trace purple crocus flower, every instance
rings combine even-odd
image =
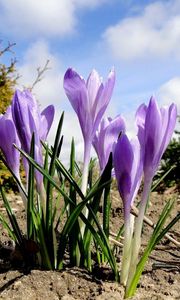
[[[32,95],[29,90],[25,90],[22,92],[17,90],[14,95],[12,103],[12,114],[13,118],[17,131],[21,144],[21,148],[28,153],[30,152],[30,148],[32,136],[34,132],[35,140],[35,159],[41,166],[43,161],[42,156],[42,146],[40,141],[46,139],[48,133],[52,123],[54,116],[54,108],[52,105],[48,106],[41,114],[40,111],[39,106],[35,99]],[[38,189],[40,189],[42,182],[42,175],[38,172],[36,172],[36,177]],[[25,167],[26,171],[26,174],[28,174],[28,164],[26,160],[24,160]]]
[[[5,114],[0,115],[0,147],[5,157],[7,163],[10,168],[14,173],[19,180],[20,178],[19,172],[20,162],[20,154],[18,150],[12,145],[15,144],[19,147],[20,147],[20,143],[12,117],[12,113],[11,106],[9,106]]]
[[[152,97],[150,100],[149,105],[142,104],[138,109],[136,115],[136,121],[138,128],[138,136],[141,146],[142,158],[143,162],[144,178],[144,184],[139,209],[139,213],[135,223],[134,235],[132,245],[133,250],[131,259],[129,275],[128,280],[128,286],[131,285],[138,261],[138,257],[141,244],[141,236],[143,221],[144,216],[152,181],[152,180],[159,165],[162,156],[170,140],[173,133],[176,121],[177,113],[177,109],[175,104],[171,104],[169,107],[165,107],[159,108],[156,100]]]
[[[70,68],[66,72],[64,78],[64,88],[67,96],[72,106],[77,114],[81,128],[84,140],[84,164],[82,182],[82,190],[84,194],[86,193],[88,173],[88,167],[90,156],[90,152],[93,138],[102,118],[103,115],[111,98],[114,86],[115,80],[115,74],[113,69],[109,74],[107,82],[103,84],[101,79],[97,72],[93,69],[86,82],[77,72]]]
[[[138,109],[136,115],[136,121],[138,128],[138,137],[142,148],[144,164],[144,175],[150,179],[152,179],[158,167],[163,154],[165,150],[169,143],[173,133],[176,122],[177,114],[177,108],[175,104],[172,104],[168,107],[163,107],[159,108],[156,100],[152,97],[150,100],[149,105],[142,104]]]
[[[101,122],[95,135],[93,141],[93,145],[95,149],[98,156],[101,172],[103,171],[108,161],[109,157],[109,156],[112,151],[113,144],[117,141],[120,134],[125,132],[125,124],[124,120],[121,116],[117,116],[117,117],[113,119],[109,117],[110,118],[104,118]]]
[[[93,70],[86,81],[75,71],[72,69],[68,69],[65,74],[64,79],[64,88],[68,98],[70,102],[78,116],[83,136],[85,142],[93,139],[94,136],[103,115],[111,98],[114,86],[115,80],[115,74],[113,70],[109,74],[107,82],[104,85],[101,78],[97,72]]]
[[[137,194],[140,184],[142,176],[142,160],[140,148],[140,144],[137,137],[131,140],[128,139],[127,135],[122,133],[114,147],[113,154],[113,158],[115,173],[118,185],[119,192],[121,196],[123,202],[125,219],[128,218],[133,202]]]

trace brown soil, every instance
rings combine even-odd
[[[109,279],[104,275],[103,280],[101,274],[91,274],[84,270],[77,268],[66,269],[61,272],[49,271],[33,270],[26,274],[12,267],[8,261],[5,263],[0,250],[0,299],[32,300],[50,299],[54,300],[58,299],[67,300],[80,299],[108,300],[123,299],[124,293],[123,287]],[[156,247],[151,256],[140,281],[137,291],[136,296],[130,299],[136,300],[138,299],[143,300],[174,300],[180,299],[180,257],[179,248],[165,238],[161,244]],[[152,193],[150,206],[147,214],[155,223],[166,201],[169,197],[174,196],[176,200],[171,216],[175,216],[177,211],[180,210],[180,197],[174,189],[170,189],[163,194]],[[121,202],[117,192],[113,192],[112,199],[112,214],[111,231],[116,232],[122,223],[122,213]],[[23,229],[25,225],[24,218],[23,205],[19,197],[10,195],[9,198],[14,209],[19,223]],[[144,227],[143,245],[145,245],[152,231],[146,224]],[[177,224],[170,233],[173,237],[180,241],[180,235],[179,224]],[[1,234],[0,241],[8,240],[7,233],[1,229]],[[121,249],[117,247],[117,255],[121,258]],[[1,202],[0,207],[1,214],[4,209]]]

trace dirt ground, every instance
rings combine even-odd
[[[124,293],[124,288],[117,283],[112,281],[104,276],[103,281],[100,274],[91,274],[85,270],[77,268],[68,268],[60,272],[50,271],[33,270],[28,273],[25,273],[12,267],[8,262],[5,265],[2,249],[0,249],[0,299],[33,300],[49,299],[54,300],[58,299],[67,300],[79,299],[80,300],[90,299],[95,300],[118,300],[123,299]],[[154,250],[144,271],[139,284],[136,295],[130,299],[137,300],[174,300],[180,299],[180,249],[171,242],[165,239]],[[180,209],[180,197],[177,191],[172,188],[161,194],[155,192],[151,194],[151,203],[147,213],[148,217],[155,223],[167,199],[173,196],[176,200],[171,216],[175,216]],[[111,231],[115,233],[122,223],[122,210],[121,201],[117,192],[112,192],[112,208]],[[8,195],[9,199],[16,214],[19,223],[23,228],[25,224],[24,219],[23,203],[18,196]],[[148,225],[144,225],[143,245],[146,245],[152,230]],[[180,242],[180,226],[177,224],[169,234]],[[1,232],[0,239],[2,242],[8,239],[6,232],[1,227]],[[2,201],[0,201],[0,212],[2,213],[4,209],[2,205]],[[117,247],[118,256],[120,257],[122,249]]]

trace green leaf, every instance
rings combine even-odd
[[[160,178],[160,179],[157,180],[153,185],[151,189],[151,192],[156,190],[157,187],[165,178],[173,169],[175,169],[176,166],[174,165],[170,167]]]
[[[9,166],[6,161],[3,157],[2,155],[1,158],[1,159],[4,164],[12,175],[16,182],[17,182],[18,186],[21,190],[25,197],[26,198],[27,198],[27,194],[22,184],[12,170]],[[18,149],[18,148],[14,143],[13,145],[14,147]]]
[[[180,212],[177,213],[177,214],[173,219],[161,232],[157,237],[156,240],[156,244],[158,244],[168,231],[179,221],[180,217]]]
[[[115,280],[118,281],[119,279],[119,275],[116,263],[115,258],[111,250],[108,239],[107,239],[106,235],[98,221],[93,211],[89,205],[87,205],[87,206],[89,210],[90,214],[92,214],[92,216],[97,227],[99,231],[99,233],[98,237],[93,234],[93,236],[96,240],[100,246],[111,267],[115,275]],[[91,229],[90,229],[91,231],[93,230]],[[89,224],[88,225],[89,227]]]
[[[27,238],[30,239],[32,238],[33,234],[33,222],[31,214],[34,208],[34,167],[33,165],[29,163],[29,168],[28,185],[28,190],[27,207]],[[34,151],[35,143],[34,134],[33,132],[31,143],[30,155],[33,159],[34,157]]]
[[[47,268],[48,270],[52,270],[53,268],[51,264],[51,262],[48,251],[48,248],[46,244],[45,235],[43,228],[41,219],[38,213],[34,211],[32,211],[33,224],[34,224],[36,231],[36,235],[38,240],[40,252],[41,252],[42,262],[43,267]]]
[[[49,174],[52,178],[54,176],[55,170],[55,165],[57,157],[58,151],[60,149],[58,149],[62,128],[64,116],[64,112],[63,112],[60,119],[57,130],[54,144],[51,159],[49,169]],[[46,195],[46,223],[47,229],[50,223],[51,225],[52,211],[52,185],[50,181],[48,180],[47,184]]]
[[[136,272],[130,284],[126,289],[125,298],[126,298],[130,297],[134,295],[141,275],[144,269],[145,264],[147,261],[150,254],[157,244],[167,231],[168,227],[163,230],[162,229],[172,209],[174,202],[175,201],[170,199],[166,204],[163,210],[155,227],[153,233],[147,246],[144,252],[142,257],[139,262],[136,269]],[[174,222],[172,220],[171,226],[172,224],[171,228],[178,220],[178,217]]]
[[[111,206],[110,191],[110,183],[109,186],[106,187],[104,193],[103,210],[103,229],[107,237],[108,239],[109,237],[109,231],[110,215]]]
[[[71,265],[74,265],[79,266],[80,262],[80,256],[78,242],[80,235],[80,227],[78,221],[78,219],[74,224],[73,228],[72,229],[69,234],[69,243],[70,261]],[[73,138],[71,143],[70,162],[70,173],[73,178],[75,177],[75,147],[74,140]],[[76,191],[73,185],[71,184],[70,183],[69,193],[69,197],[71,198],[74,203],[74,204],[69,203],[69,214],[70,216],[74,209],[74,208],[76,205]]]
[[[23,243],[23,237],[15,216],[7,199],[3,188],[0,184],[0,190],[4,204],[5,207],[10,221],[11,225],[13,229],[14,234],[16,237],[17,243],[20,245],[24,244]]]
[[[71,214],[67,220],[61,234],[61,239],[60,239],[58,255],[59,268],[62,268],[63,257],[64,255],[65,249],[67,242],[67,236],[71,231],[76,221],[79,216],[86,225],[87,230],[89,230],[98,244],[101,248],[105,256],[109,262],[115,274],[116,278],[118,277],[118,273],[116,263],[105,234],[100,225],[92,208],[90,204],[88,204],[89,201],[93,196],[94,206],[97,199],[99,201],[98,197],[100,198],[103,190],[110,182],[109,177],[111,177],[111,170],[109,176],[109,167],[107,167],[105,172],[102,174],[101,178],[95,185],[84,200],[76,206]],[[89,211],[89,217],[96,225],[98,229],[98,234],[95,230],[91,223],[85,217],[82,212],[82,211],[86,204]],[[86,249],[87,254],[89,251],[88,247],[86,246],[89,240],[90,239],[86,239],[86,243],[84,240],[84,244]],[[103,182],[107,180],[109,182]],[[106,175],[108,171],[108,176]]]
[[[101,176],[100,177],[94,185],[89,192],[87,196],[87,199],[92,199],[90,198],[94,199],[88,204],[91,209],[92,210],[94,215],[96,215],[99,209],[101,197],[104,189],[105,190],[110,188],[111,180],[112,160],[112,155],[110,155],[108,162]],[[86,253],[89,253],[89,248],[91,243],[91,239],[92,239],[91,233],[88,228],[88,227],[85,228],[84,237],[84,243],[86,251]],[[91,214],[89,214],[88,219],[89,222],[92,226],[94,221],[94,216]],[[105,217],[104,215],[103,219]]]
[[[53,186],[62,194],[65,199],[67,199],[67,201],[72,202],[72,201],[64,191],[48,173],[46,170],[45,170],[33,159],[24,151],[16,146],[16,150],[17,148],[18,150],[30,163],[34,165],[35,168],[46,177],[48,181],[50,181]]]
[[[49,155],[48,151],[49,149],[47,144],[45,150],[44,164],[44,168],[46,171],[47,172],[48,172],[48,168],[49,164],[48,161]],[[46,177],[44,175],[43,181],[44,185],[44,189],[47,190],[47,185],[48,181]]]
[[[15,235],[13,230],[11,228],[6,220],[5,220],[4,216],[0,214],[0,220],[4,228],[7,230],[9,235],[12,239],[12,241],[13,239],[16,243],[17,241],[16,235]]]

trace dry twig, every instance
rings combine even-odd
[[[173,243],[178,247],[180,247],[180,242],[179,242],[168,234],[166,232],[165,236],[167,239]],[[151,219],[150,219],[146,216],[144,216],[144,222],[148,225],[153,228],[155,227],[155,225],[152,221]],[[137,217],[139,213],[139,212],[138,208],[133,205],[131,211],[132,214]],[[112,232],[110,232],[111,235],[115,237],[116,237],[116,234]],[[117,200],[117,199],[115,196],[114,198]],[[121,239],[123,238],[121,237],[120,237]]]
[[[166,232],[165,236],[166,238],[177,246],[180,247],[180,242],[179,242],[168,234]],[[153,228],[155,228],[155,224],[146,216],[144,216],[144,222],[148,225]],[[133,205],[132,206],[131,213],[135,216],[137,217],[139,213],[139,212],[138,208]]]
[[[34,81],[32,85],[29,89],[31,91],[32,91],[36,84],[40,82],[43,78],[43,74],[49,69],[51,69],[47,66],[49,65],[49,60],[47,60],[44,66],[45,67],[40,68],[39,66],[37,69],[37,76]]]
[[[16,45],[16,43],[8,43],[8,45],[2,50],[0,50],[0,56],[1,56],[6,52],[13,52],[11,49],[12,47]]]

